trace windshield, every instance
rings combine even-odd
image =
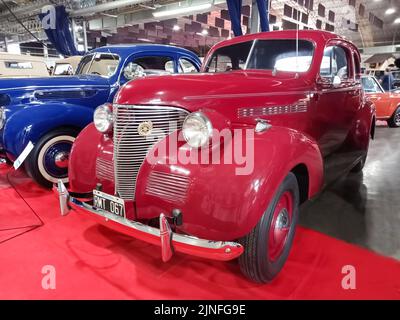
[[[207,72],[225,72],[233,70],[272,70],[292,72],[306,72],[310,68],[314,52],[314,45],[309,41],[303,40],[299,40],[297,46],[296,39],[290,39],[284,40],[280,39],[278,40],[257,40],[240,43],[220,48],[215,51],[209,60],[205,70]]]
[[[77,69],[76,74],[85,74],[98,75],[106,77],[110,77],[116,72],[119,62],[119,56],[115,54],[103,53],[97,53],[93,54],[90,54],[83,57]]]

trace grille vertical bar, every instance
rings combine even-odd
[[[137,176],[140,168],[148,152],[154,145],[158,141],[176,130],[181,128],[184,120],[188,114],[186,110],[172,107],[152,106],[114,105],[114,168],[116,193],[125,200],[134,200]],[[139,134],[138,126],[146,122],[151,123],[152,127],[151,133],[147,136],[143,136]]]

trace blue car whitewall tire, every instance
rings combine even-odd
[[[25,165],[28,174],[38,183],[43,186],[48,188],[50,187],[59,180],[68,183],[68,165],[69,155],[74,141],[78,133],[77,129],[58,129],[47,134],[41,138],[27,159]]]

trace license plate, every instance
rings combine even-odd
[[[97,190],[93,190],[93,204],[95,208],[100,209],[120,217],[125,217],[125,204],[123,199],[107,194]]]

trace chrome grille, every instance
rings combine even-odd
[[[146,187],[146,194],[154,196],[173,202],[180,203],[184,203],[186,199],[187,192],[190,184],[190,178],[186,176],[183,176],[175,174],[153,171],[150,175]]]
[[[151,107],[147,106],[119,105],[114,105],[114,165],[116,193],[122,198],[126,200],[134,200],[136,181],[139,170],[148,152],[153,146],[158,141],[176,130],[181,128],[184,120],[188,114],[187,111],[179,108],[155,106]],[[139,135],[138,127],[145,122],[151,122],[152,126],[151,133],[147,136],[143,136]]]

